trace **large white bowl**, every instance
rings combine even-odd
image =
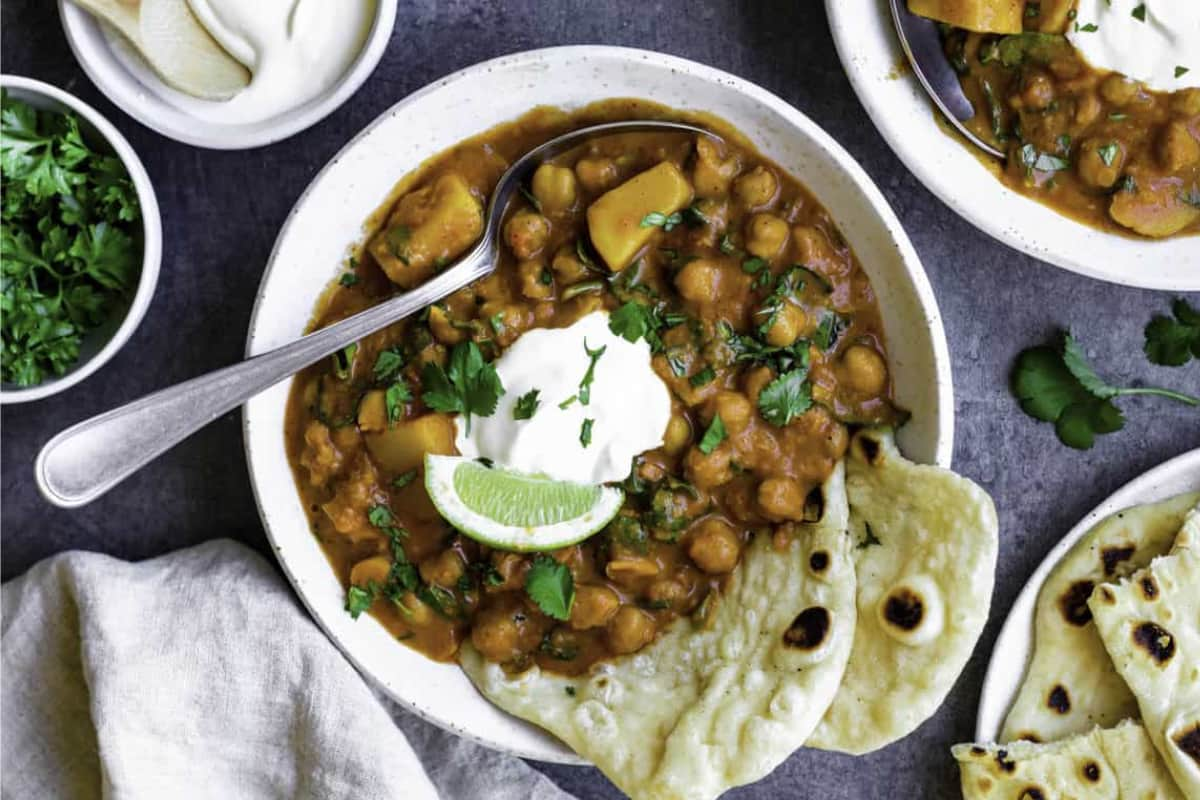
[[[888,0],[825,0],[829,23],[839,56],[852,85],[880,133],[903,162],[930,191],[974,226],[1004,243],[1037,258],[1078,273],[1124,285],[1173,290],[1200,290],[1200,237],[1195,236],[1158,241],[1130,238],[1090,228],[1004,186],[967,145],[948,136],[937,118],[935,108],[908,65],[893,26]]]
[[[315,124],[338,108],[356,92],[374,70],[388,45],[395,24],[397,0],[376,0],[376,15],[360,53],[340,80],[326,92],[303,105],[264,121],[240,124],[224,124],[198,119],[168,102],[148,87],[159,84],[157,76],[120,36],[70,0],[59,0],[60,17],[68,43],[80,65],[95,85],[117,106],[146,126],[167,137],[195,146],[216,149],[246,149],[270,144],[287,138]]]
[[[759,87],[705,66],[656,53],[612,47],[566,47],[516,54],[480,64],[445,78],[398,103],[353,140],[320,173],[299,200],[280,233],[257,298],[247,345],[248,357],[300,337],[323,288],[337,274],[350,246],[363,236],[363,224],[399,178],[442,149],[542,104],[570,107],[610,97],[643,97],[674,107],[710,111],[736,125],[768,155],[806,183],[828,209],[862,261],[879,296],[899,402],[915,413],[899,437],[911,458],[948,465],[952,448],[953,414],[950,366],[940,317],[921,263],[887,203],[859,166],[810,119]],[[266,530],[286,573],[318,622],[358,668],[400,703],[441,726],[500,750],[548,761],[579,761],[564,745],[538,729],[503,713],[482,698],[456,666],[435,663],[395,641],[377,622],[365,616],[353,622],[343,609],[343,591],[309,526],[286,459],[283,432],[285,404],[290,385],[283,382],[250,401],[245,408],[245,440],[251,476]]]
[[[61,112],[72,111],[79,118],[83,132],[98,148],[119,158],[128,173],[138,198],[142,219],[143,244],[141,266],[136,288],[125,302],[115,307],[108,320],[84,335],[77,363],[65,375],[49,378],[35,386],[22,388],[6,383],[0,390],[0,404],[28,402],[54,395],[75,385],[101,368],[131,337],[145,315],[154,294],[160,270],[162,247],[161,218],[153,186],[145,169],[132,147],[119,131],[96,110],[71,94],[43,82],[19,76],[0,75],[0,85],[14,98],[37,108]]]

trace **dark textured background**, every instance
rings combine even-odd
[[[1200,365],[1171,370],[1150,366],[1140,352],[1141,328],[1152,315],[1168,308],[1170,295],[1103,284],[1055,269],[998,244],[965,223],[918,184],[879,138],[841,71],[818,0],[779,0],[729,3],[440,0],[402,1],[391,45],[375,73],[353,99],[315,127],[274,146],[243,152],[204,151],[164,139],[115,109],[84,76],[67,47],[53,3],[42,0],[5,0],[2,9],[2,71],[39,78],[77,94],[113,120],[140,154],[159,193],[165,241],[162,273],[154,303],[130,343],[101,372],[56,398],[2,410],[2,573],[6,580],[55,552],[78,547],[138,560],[215,537],[229,536],[268,551],[249,489],[237,414],[228,415],[86,509],[68,512],[46,505],[33,486],[31,464],[37,450],[54,432],[87,416],[240,358],[260,272],[284,216],[312,176],[351,136],[402,96],[452,71],[501,54],[549,45],[596,43],[636,46],[691,58],[737,74],[777,93],[823,126],[865,166],[899,214],[924,261],[943,312],[954,368],[958,420],[954,467],[990,490],[1001,513],[1002,537],[993,618],[970,665],[937,715],[904,741],[859,760],[805,749],[766,779],[729,796],[741,798],[937,798],[957,796],[957,775],[947,747],[971,736],[983,670],[1004,612],[1041,557],[1074,522],[1125,481],[1176,454],[1200,446],[1200,414],[1147,397],[1121,402],[1129,417],[1127,428],[1083,454],[1060,447],[1050,429],[1021,415],[1005,387],[1014,354],[1069,323],[1108,377],[1116,381],[1142,379],[1200,392]],[[595,770],[541,765],[557,782],[584,798],[620,796]]]

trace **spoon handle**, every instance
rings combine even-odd
[[[308,366],[470,284],[492,270],[495,254],[488,235],[477,247],[445,271],[416,288],[269,352],[156,392],[98,416],[85,420],[58,434],[45,445],[35,461],[35,475],[40,492],[53,504],[68,509],[89,503],[175,445],[260,392]]]

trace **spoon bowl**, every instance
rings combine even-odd
[[[90,503],[175,445],[260,392],[316,362],[492,273],[498,258],[497,238],[510,200],[539,164],[591,139],[614,134],[653,131],[671,131],[720,138],[705,129],[686,124],[662,121],[629,121],[590,126],[556,137],[519,158],[501,177],[489,200],[485,227],[479,241],[468,252],[426,283],[272,351],[159,391],[68,428],[51,439],[40,452],[34,465],[38,488],[51,504],[70,509]]]

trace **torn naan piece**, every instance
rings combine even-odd
[[[1001,730],[1001,741],[1029,740],[1047,742],[1090,731],[1096,726],[1107,727],[1138,714],[1136,701],[1112,663],[1095,628],[1087,602],[1096,585],[1132,574],[1169,550],[1189,509],[1200,499],[1200,493],[1190,493],[1156,503],[1128,508],[1108,517],[1090,529],[1056,566],[1039,592],[1034,619],[1034,649],[1022,686]]]
[[[1200,555],[1193,529],[1185,527],[1181,543],[1167,556],[1155,559],[1150,566],[1118,584],[1103,584],[1094,591],[1089,604],[1099,634],[1117,670],[1137,699],[1144,727],[1186,797],[1200,799]]]
[[[862,430],[853,439],[847,461],[847,491],[856,568],[858,621],[850,660],[837,697],[807,745],[858,754],[876,750],[908,734],[937,710],[967,662],[987,620],[993,586],[998,543],[998,519],[991,499],[981,487],[945,469],[908,462],[899,454],[890,430]]]
[[[598,767],[623,791],[636,800],[711,800],[729,788],[761,779],[805,742],[836,694],[854,638],[854,568],[851,560],[843,466],[821,487],[823,511],[819,523],[792,526],[792,535],[757,533],[703,625],[682,618],[644,650],[597,665],[587,676],[567,677],[532,668],[513,676],[466,644],[459,653],[463,668],[482,693],[500,708],[549,730]]]
[[[1142,726],[1130,720],[1110,729],[1099,728],[1061,741],[1045,744],[1023,741],[1005,745],[957,745],[951,750],[960,767],[963,800],[1187,800],[1179,791]]]

